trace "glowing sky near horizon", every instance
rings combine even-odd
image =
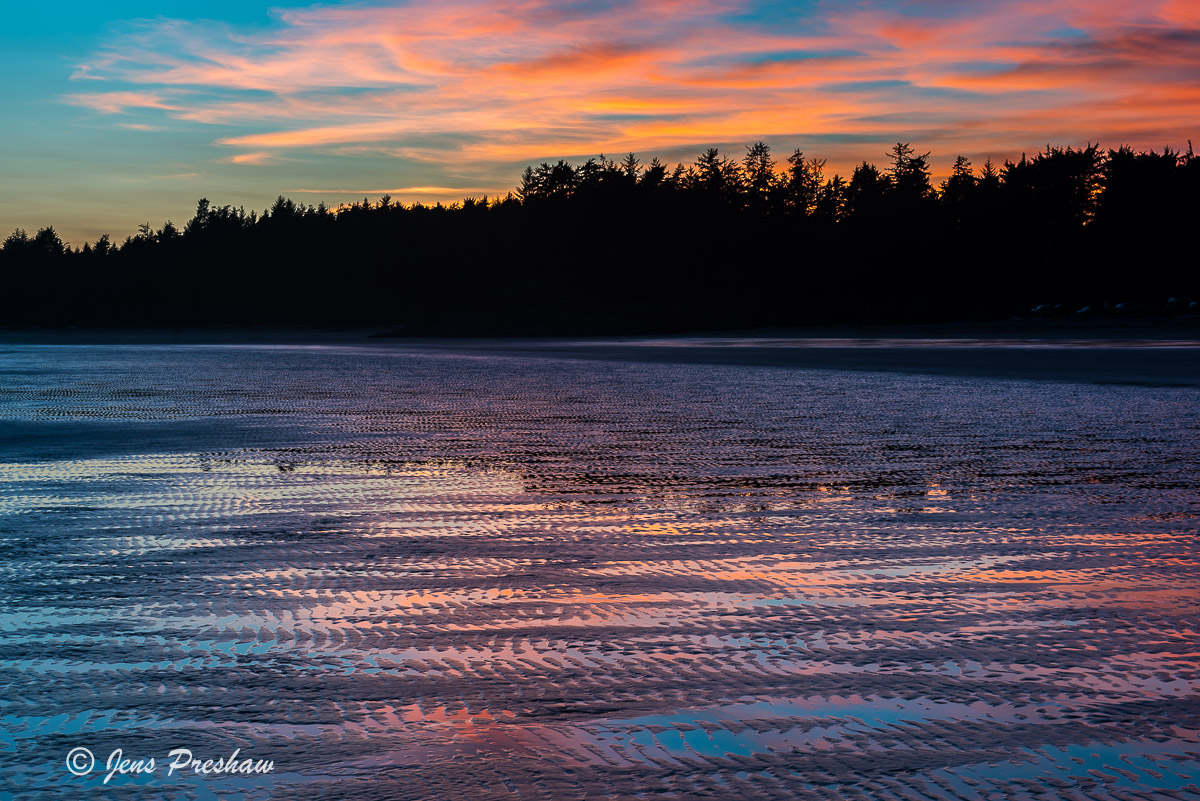
[[[12,10],[0,38],[0,80],[4,85],[0,234],[52,224],[76,245],[107,230],[121,238],[142,222],[185,221],[198,198],[262,209],[278,193],[330,205],[387,192],[402,200],[442,201],[509,190],[526,163],[629,152],[689,163],[709,145],[740,155],[744,145],[764,138],[781,157],[797,146],[844,173],[858,160],[882,161],[889,144],[902,139],[932,152],[936,169],[944,173],[957,154],[998,160],[1053,143],[1184,147],[1200,121],[1200,0],[878,0],[850,3],[767,0],[596,0],[499,2],[443,0],[276,5],[218,0],[201,3],[116,0],[102,4],[61,3]]]

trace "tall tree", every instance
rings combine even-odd
[[[918,155],[908,143],[898,142],[891,151],[892,165],[889,171],[891,182],[891,189],[897,200],[902,204],[909,207],[915,206],[932,197],[931,172],[929,161],[930,153]]]
[[[942,184],[940,197],[949,219],[955,227],[962,226],[965,217],[969,216],[975,197],[978,182],[973,172],[971,163],[965,156],[959,155],[956,159],[950,176]]]
[[[811,216],[814,212],[823,183],[823,170],[826,162],[824,159],[806,158],[800,149],[796,149],[787,159],[788,166],[786,182],[784,189],[784,203],[791,211],[802,216]]]
[[[764,142],[759,141],[748,147],[742,165],[748,202],[752,207],[762,210],[768,209],[773,199],[777,181],[775,162],[771,155],[770,147]]]
[[[853,220],[861,222],[873,222],[882,215],[884,203],[891,185],[890,177],[882,172],[873,164],[863,161],[854,170],[846,190],[846,213]]]

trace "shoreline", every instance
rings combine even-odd
[[[636,363],[658,363],[915,374],[949,377],[1174,387],[1200,387],[1200,328],[1191,321],[1158,321],[1154,326],[1032,325],[1025,321],[1010,321],[1006,324],[977,324],[701,332],[675,336],[518,338],[380,337],[378,328],[265,328],[0,331],[0,347],[49,346],[351,347],[424,353]]]
[[[891,324],[859,324],[656,332],[576,333],[566,331],[543,335],[508,333],[487,335],[472,331],[411,331],[388,324],[304,325],[139,326],[92,327],[0,327],[0,344],[248,344],[364,341],[369,342],[422,343],[432,341],[461,342],[548,342],[557,341],[626,342],[754,339],[787,341],[874,340],[889,342],[908,340],[1058,341],[1065,340],[1123,341],[1140,339],[1150,341],[1173,340],[1200,342],[1200,316],[1168,318],[1156,317],[1065,319],[1017,318],[993,321]]]
[[[746,345],[594,345],[550,344],[459,347],[431,346],[427,349],[485,355],[726,366],[756,367],[930,375],[955,378],[976,378],[1173,387],[1200,387],[1200,342],[1182,346],[1129,345],[1096,341],[1089,345],[1076,343],[1069,346],[937,345],[910,344],[903,346],[846,344],[833,346],[812,344],[801,347]]]

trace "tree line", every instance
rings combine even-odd
[[[883,167],[864,161],[845,178],[798,150],[779,160],[759,141],[737,159],[710,148],[689,165],[600,158],[527,167],[514,191],[501,198],[470,198],[449,205],[399,204],[387,196],[332,208],[300,204],[281,196],[263,213],[202,201],[181,229],[169,221],[156,230],[148,223],[119,244],[106,235],[81,247],[67,247],[52,227],[8,235],[0,249],[8,325],[390,324],[415,333],[588,333],[860,322],[1004,318],[1039,303],[1100,307],[1125,302],[1158,305],[1169,296],[1199,295],[1192,252],[1200,186],[1200,161],[1192,151],[1051,147],[1016,161],[975,165],[960,155],[946,180],[934,185],[929,154],[897,142]]]

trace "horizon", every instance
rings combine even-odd
[[[0,197],[0,233],[52,226],[75,247],[108,232],[118,241],[144,223],[188,220],[198,199],[262,210],[278,195],[332,207],[387,193],[402,204],[447,202],[512,191],[526,165],[629,153],[690,165],[709,146],[739,160],[748,144],[765,139],[780,160],[797,147],[845,177],[860,160],[881,163],[896,140],[932,153],[935,183],[947,175],[956,156],[1000,162],[1053,145],[1185,149],[1200,111],[1200,90],[1192,80],[1200,64],[1200,9],[1180,0],[1135,4],[1065,2],[869,3],[849,9],[808,2],[526,2],[497,8],[475,1],[308,5],[218,2],[154,4],[125,0],[97,8],[75,4],[13,11],[13,23],[1,37],[8,107],[5,192]]]
[[[124,234],[105,231],[89,240],[73,242],[51,223],[28,228],[20,227],[6,233],[32,235],[43,229],[51,229],[69,250],[77,250],[107,235],[114,246],[126,242],[136,234],[150,232],[172,225],[180,228],[195,215],[197,204],[243,211],[265,219],[280,200],[290,201],[299,209],[319,210],[322,206],[333,215],[365,205],[374,209],[389,204],[394,207],[416,208],[420,207],[456,209],[472,201],[487,205],[500,203],[508,199],[520,199],[520,187],[513,185],[506,189],[465,195],[458,198],[407,199],[395,195],[404,193],[403,189],[366,190],[335,205],[324,200],[308,201],[305,196],[315,190],[296,190],[291,193],[278,193],[260,208],[248,208],[203,197],[192,203],[192,211],[178,219],[147,220],[135,226],[136,230]],[[885,154],[887,158],[880,160],[863,159],[849,166],[844,172],[836,170],[826,171],[826,161],[817,154],[804,154],[806,162],[819,162],[818,177],[823,173],[822,186],[829,186],[837,177],[849,181],[859,165],[867,164],[886,174],[891,168],[889,161],[895,154]],[[787,154],[776,153],[769,144],[759,141],[756,145],[766,144],[774,163],[773,173],[783,187],[788,173]],[[944,181],[952,172],[935,170],[930,159],[928,172],[933,198],[939,198],[944,190]],[[579,160],[557,160],[576,169],[583,168],[585,161],[604,163],[606,159],[611,166],[619,166],[621,161],[610,159],[604,154]],[[1028,157],[1040,157],[1054,150],[1083,151],[1083,147],[1062,146],[1047,144],[1044,150],[1032,154],[1022,151],[1019,161],[1023,162]],[[678,167],[684,167],[692,175],[700,163],[696,160],[673,163],[659,161],[669,174]],[[1186,148],[1164,148],[1163,154],[1176,153],[1182,160],[1192,158],[1193,146],[1189,139]],[[1125,143],[1111,149],[1103,147],[1098,143],[1089,143],[1088,147],[1097,149],[1101,159],[1119,148],[1129,148]],[[742,161],[736,152],[723,151],[719,154],[741,170]],[[993,167],[998,168],[1000,180],[1004,180],[1004,166],[1018,163],[1006,157],[1003,161],[992,160]],[[978,179],[982,178],[984,165],[968,161],[967,167]],[[639,163],[639,174],[644,173],[650,162],[630,153]],[[529,169],[553,166],[544,160],[538,165],[527,165]],[[1160,152],[1151,149],[1133,152],[1152,153]],[[907,148],[910,143],[896,143]],[[916,153],[920,148],[910,148]]]

